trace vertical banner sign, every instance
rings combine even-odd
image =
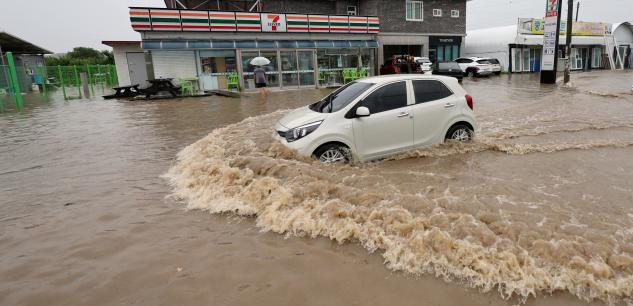
[[[544,20],[543,40],[542,70],[553,71],[556,69],[555,65],[555,61],[557,54],[557,37],[559,28],[558,27],[558,0],[547,0],[546,11],[546,16]]]
[[[287,32],[286,16],[285,14],[261,13],[261,23],[262,27],[261,28],[263,32]]]

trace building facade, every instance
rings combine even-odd
[[[541,59],[543,40],[543,20],[538,18],[520,18],[516,25],[469,31],[466,40],[466,56],[472,56],[497,58],[501,63],[505,71],[513,73],[532,72],[539,72],[541,68]],[[612,68],[616,69],[632,67],[630,51],[633,46],[633,29],[628,22],[616,25],[600,22],[574,22],[571,53],[569,57],[571,70],[586,70]],[[567,58],[564,45],[566,41],[566,26],[564,20],[561,25],[561,35],[559,41],[559,59]],[[560,60],[558,70],[563,70],[565,60]]]
[[[141,33],[141,47],[151,65],[149,75],[156,77],[185,78],[198,77],[200,89],[207,90],[236,88],[254,90],[252,58],[262,56],[271,60],[271,64],[266,66],[269,86],[285,88],[339,85],[345,81],[345,71],[365,72],[369,75],[377,74],[380,65],[395,55],[429,56],[435,60],[450,60],[462,55],[464,41],[466,0],[401,0],[397,1],[375,0],[356,1],[334,0],[292,1],[288,0],[232,1],[165,1],[167,8],[130,7],[130,17],[133,29]],[[131,77],[129,83],[141,83]]]

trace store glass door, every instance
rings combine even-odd
[[[280,51],[281,71],[281,87],[295,87],[299,86],[299,83],[297,67],[297,56],[296,51]]]
[[[297,51],[298,56],[298,60],[299,82],[300,86],[315,86],[314,75],[314,51]]]
[[[264,57],[270,60],[270,64],[263,67],[266,71],[267,79],[267,87],[279,87],[280,85],[279,70],[278,51],[274,50],[267,50],[265,51],[260,51],[260,56]]]

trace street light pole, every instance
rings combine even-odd
[[[565,64],[564,81],[565,85],[570,82],[571,55],[571,49],[572,51],[571,45],[572,41],[573,21],[574,9],[573,0],[568,0],[567,20],[566,27],[566,54],[567,60]]]

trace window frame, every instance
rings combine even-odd
[[[357,16],[358,14],[358,7],[354,5],[348,5],[347,8],[347,15],[350,16]],[[353,8],[353,13],[354,14],[350,14],[350,12],[352,12],[350,9],[351,8]]]
[[[422,22],[424,18],[423,17],[424,10],[423,7],[423,1],[419,0],[406,0],[405,3],[405,20],[408,21],[418,22]],[[419,18],[415,18],[415,6],[419,4]],[[409,18],[409,12],[408,8],[410,3],[412,7],[412,11],[411,18]]]
[[[442,17],[442,9],[433,9],[433,17]]]
[[[451,17],[454,18],[459,18],[460,16],[460,10],[451,10]]]
[[[422,79],[414,80],[416,79],[412,80],[411,81],[412,91],[413,97],[413,101],[414,105],[418,105],[437,101],[452,97],[455,93],[450,87],[440,80],[428,79],[429,80]],[[442,85],[447,90],[449,94],[441,98],[437,99],[430,100],[418,102],[416,95],[415,88],[415,82],[425,82],[432,83],[434,82]]]

